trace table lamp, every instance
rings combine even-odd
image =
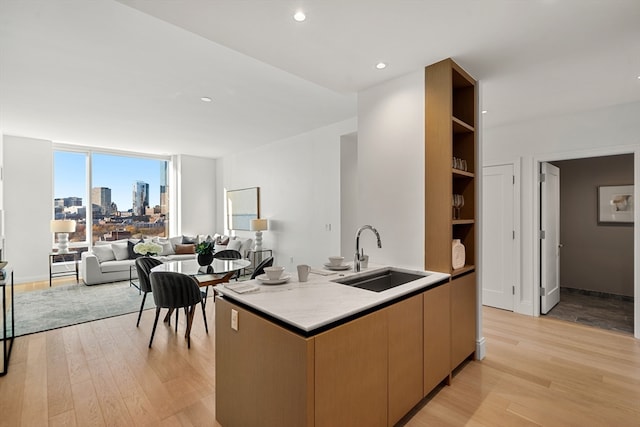
[[[65,253],[69,253],[68,246],[68,242],[69,232],[74,232],[76,228],[76,220],[51,220],[50,225],[50,229],[54,234],[57,233],[58,245],[58,253],[62,254]]]
[[[255,239],[255,251],[262,251],[262,231],[268,230],[268,223],[266,219],[252,219],[250,225],[250,229],[256,232]]]

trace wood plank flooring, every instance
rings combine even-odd
[[[0,378],[0,426],[215,426],[214,351],[214,334],[205,334],[200,310],[195,315],[190,351],[184,338],[185,316],[181,316],[178,334],[164,323],[158,326],[152,349],[147,348],[154,311],[145,311],[139,328],[135,327],[137,313],[16,338],[7,376]],[[487,358],[481,362],[471,361],[453,377],[452,386],[443,386],[418,406],[400,425],[410,426],[640,426],[640,341],[626,335],[547,318],[533,318],[491,308],[484,308],[484,332],[487,342]],[[211,325],[216,304],[207,304],[207,316]]]

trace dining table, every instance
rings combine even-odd
[[[222,259],[214,258],[213,262],[206,266],[200,266],[196,260],[189,260],[171,261],[165,262],[151,269],[151,273],[156,272],[176,272],[186,274],[195,278],[201,287],[220,284],[228,282],[235,272],[250,266],[251,262],[246,259]]]
[[[224,259],[214,258],[213,262],[205,267],[198,264],[197,260],[190,260],[168,261],[152,268],[150,274],[157,272],[175,272],[185,274],[193,277],[201,288],[206,288],[202,293],[203,298],[202,302],[203,312],[206,332],[208,328],[206,317],[204,314],[208,293],[208,287],[213,286],[214,292],[213,296],[215,301],[216,292],[214,286],[225,283],[228,283],[235,273],[251,265],[250,261],[246,259]],[[174,310],[170,309],[164,318],[164,322],[168,322]]]

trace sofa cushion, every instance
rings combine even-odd
[[[115,261],[108,261],[100,264],[100,269],[102,273],[128,271],[130,267],[134,262],[134,260],[117,260]]]
[[[195,254],[195,244],[177,244],[175,248],[175,253],[176,255],[187,254]]]
[[[116,259],[114,253],[110,244],[100,244],[102,245],[97,245],[92,248],[92,252],[96,255],[99,263],[102,263],[108,261],[112,261]]]
[[[125,242],[113,242],[111,243],[111,247],[115,256],[115,259],[118,261],[125,260],[129,258],[128,245],[128,241],[123,241]]]

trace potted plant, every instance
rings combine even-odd
[[[198,254],[197,257],[198,264],[202,266],[206,266],[211,264],[214,258],[214,243],[210,241],[204,241],[197,244],[194,251]]]

